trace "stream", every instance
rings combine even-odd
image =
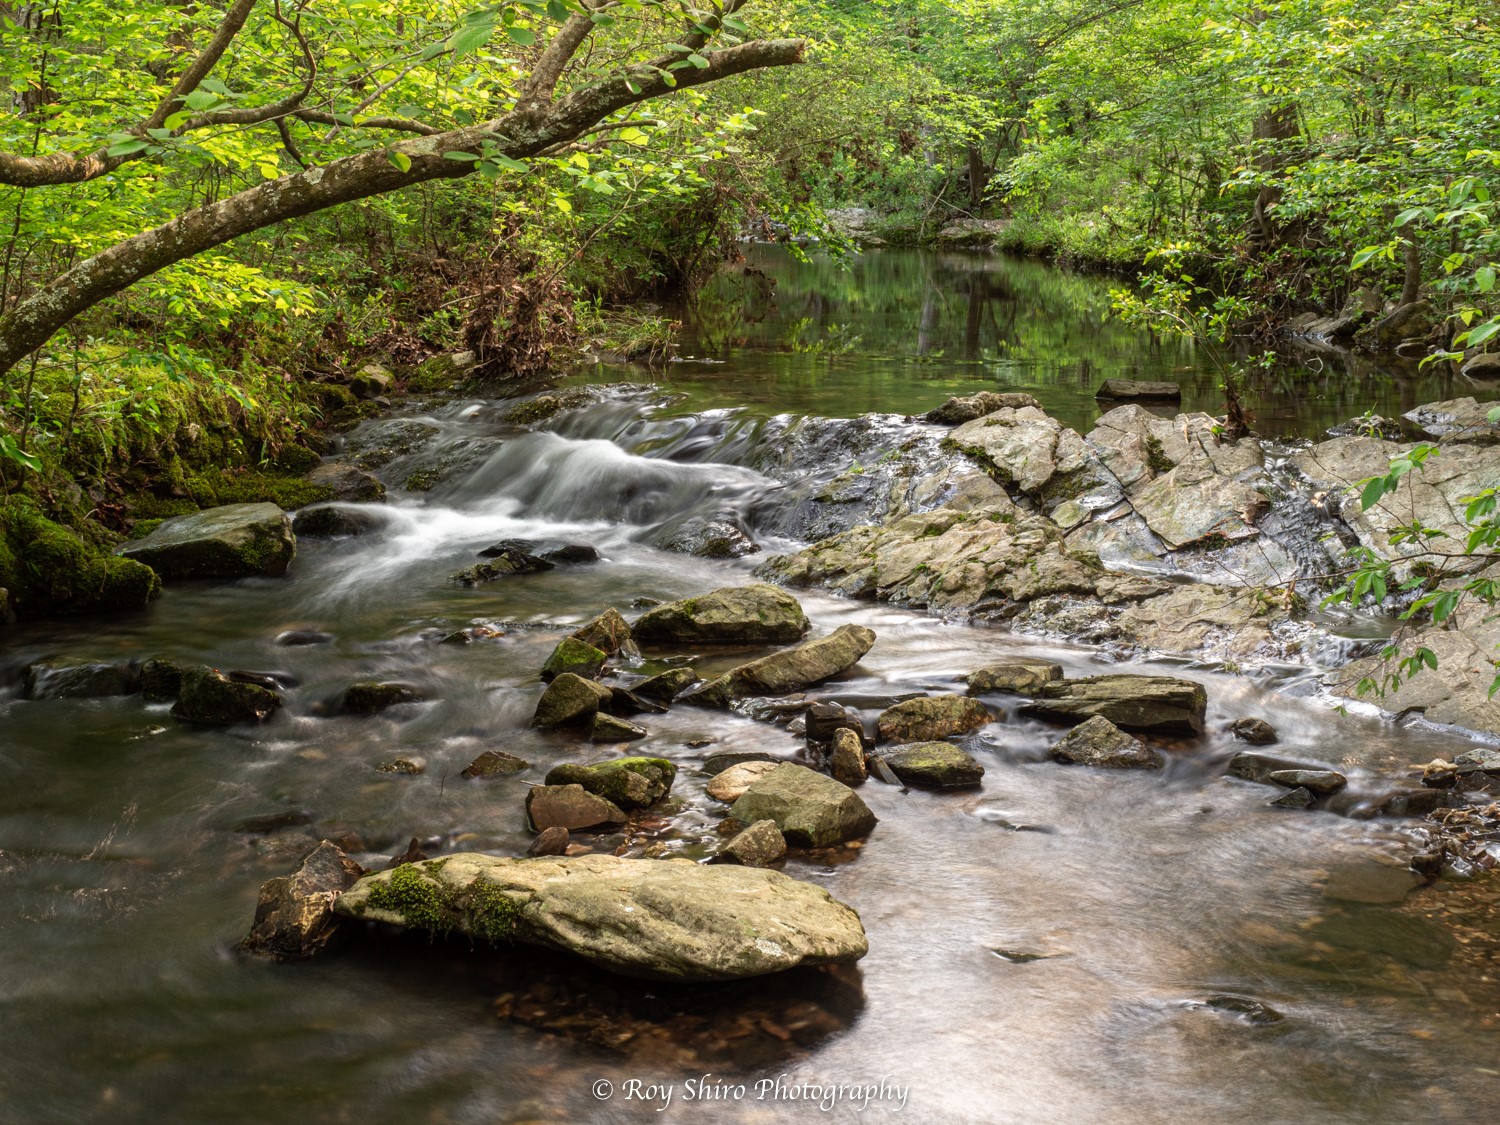
[[[965,741],[986,768],[982,789],[953,794],[864,785],[879,826],[861,848],[788,860],[786,873],[818,883],[861,913],[871,951],[857,966],[735,986],[647,986],[615,981],[556,959],[392,936],[295,965],[238,956],[262,881],[291,869],[319,836],[343,840],[366,866],[382,866],[415,836],[429,856],[464,850],[525,854],[524,791],[554,764],[596,756],[578,737],[529,728],[541,665],[561,635],[604,610],[747,582],[757,561],[799,545],[796,505],[840,469],[807,434],[869,411],[914,415],[974,389],[1029,390],[1069,426],[1097,417],[1091,390],[1102,377],[1171,378],[1184,384],[1183,409],[1217,409],[1217,376],[1205,357],[1104,321],[1109,283],[1025,261],[891,251],[862,255],[849,270],[756,247],[751,269],[721,279],[692,312],[682,360],[661,373],[601,363],[563,381],[593,397],[531,430],[505,423],[503,402],[440,401],[349,435],[350,449],[390,447],[379,473],[393,492],[374,534],[303,542],[287,577],[173,586],[142,614],[18,626],[0,653],[0,1032],[0,1119],[22,1122],[548,1122],[900,1120],[919,1122],[1477,1122],[1500,1107],[1500,977],[1464,927],[1494,905],[1494,886],[1418,882],[1406,869],[1414,822],[1268,809],[1266,788],[1224,778],[1231,719],[1265,717],[1281,732],[1278,752],[1328,763],[1360,784],[1466,748],[1468,739],[1331,705],[1308,668],[1235,675],[1185,663],[1107,662],[1100,652],[799,590],[816,635],[855,621],[879,637],[859,667],[811,694],[874,712],[903,694],[953,691],[968,671],[1007,656],[1047,657],[1075,676],[1113,670],[1187,675],[1207,685],[1209,734],[1171,747],[1164,773],[1063,768],[1045,760],[1056,729],[1011,713]],[[21,701],[19,669],[57,653],[110,659],[164,657],[284,676],[288,706],[260,728],[190,728],[139,698]],[[746,715],[681,706],[641,718],[652,734],[629,751],[678,760],[681,810],[636,833],[602,837],[598,850],[704,859],[721,841],[701,762],[715,750],[761,750],[800,761],[802,738]],[[1311,436],[1370,407],[1383,414],[1477,390],[1456,376],[1311,353],[1257,377],[1248,399],[1267,435]],[[602,561],[465,588],[447,580],[490,543],[515,538],[593,544]],[[689,557],[656,545],[694,520],[730,516],[761,548],[739,560]],[[350,682],[380,677],[417,683],[431,699],[366,717],[336,714],[330,704]],[[783,1087],[886,1084],[905,1093],[860,1104],[776,1094]],[[533,764],[518,776],[469,781],[458,773],[485,749],[503,749]],[[704,674],[742,663],[746,651],[648,652],[647,672],[687,658]],[[419,777],[376,771],[395,755],[423,759]],[[324,645],[279,645],[288,629],[331,633]],[[498,634],[455,645],[441,639],[479,622]],[[400,487],[424,468],[438,481],[423,492]]]

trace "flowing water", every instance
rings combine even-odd
[[[236,955],[262,880],[290,869],[317,835],[342,839],[375,866],[419,836],[428,855],[467,849],[524,852],[523,792],[553,764],[593,757],[576,738],[529,729],[539,667],[560,635],[601,610],[748,581],[753,562],[694,559],[652,546],[682,521],[730,512],[771,552],[796,541],[790,512],[830,472],[826,423],[797,416],[918,411],[979,386],[1027,386],[1076,424],[1086,423],[1090,379],[1171,371],[1190,386],[1187,406],[1210,406],[1209,377],[1185,354],[1096,320],[1099,285],[1032,265],[871,253],[848,275],[761,257],[781,295],[751,322],[740,311],[705,312],[692,348],[711,362],[676,365],[662,382],[678,396],[625,388],[530,433],[505,426],[495,403],[450,402],[422,416],[435,442],[382,470],[393,486],[424,462],[451,466],[429,493],[394,492],[379,531],[354,539],[303,542],[286,578],[172,587],[148,612],[103,620],[29,625],[5,634],[0,701],[0,998],[0,1118],[9,1121],[419,1122],[850,1121],[875,1117],[924,1122],[1379,1122],[1487,1120],[1500,1104],[1500,990],[1491,951],[1454,921],[1486,908],[1470,886],[1418,888],[1404,868],[1412,822],[1267,809],[1265,788],[1223,779],[1227,721],[1248,714],[1273,721],[1286,751],[1348,772],[1354,797],[1465,740],[1331,708],[1302,669],[1236,676],[1197,666],[1114,666],[1190,675],[1208,685],[1211,734],[1174,747],[1164,775],[1069,769],[1044,760],[1053,731],[1009,713],[968,743],[987,769],[982,790],[942,795],[868,783],[861,792],[881,821],[864,846],[787,863],[861,912],[871,952],[856,968],[738,986],[632,986],[554,959],[407,938],[364,943],[305,964],[266,964]],[[60,653],[111,659],[160,656],[277,673],[293,681],[284,710],[258,729],[188,728],[139,698],[22,702],[12,681],[27,661]],[[1101,670],[1100,654],[812,593],[802,600],[819,634],[851,620],[874,628],[879,641],[855,672],[815,692],[866,710],[909,692],[950,691],[967,671],[1006,655],[1048,656],[1078,675]],[[716,749],[756,749],[797,759],[803,743],[778,724],[683,706],[644,719],[652,736],[631,750],[677,759],[682,810],[598,845],[632,854],[707,856],[719,842],[699,763]],[[491,542],[513,537],[593,543],[604,560],[465,589],[446,580]],[[1307,428],[1403,402],[1412,384],[1396,375],[1317,400],[1265,391],[1257,408]],[[884,333],[887,359],[783,348],[794,308],[823,292],[817,340]],[[347,684],[375,676],[416,682],[432,700],[357,719],[329,706]],[[467,782],[458,771],[490,747],[534,764],[516,777]],[[881,1083],[902,1093],[824,1108],[797,1087]],[[707,673],[744,660],[745,652],[649,653],[648,669],[686,658]],[[1261,1002],[1283,1017],[1270,1022],[1206,1004],[1223,995]],[[373,767],[397,754],[424,759],[420,777],[381,773]],[[326,630],[328,644],[289,648],[275,641],[287,629]],[[440,639],[478,621],[500,634],[459,646]],[[985,294],[982,312],[964,311],[961,282]],[[1418,400],[1453,392],[1422,383]]]

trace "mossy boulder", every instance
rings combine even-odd
[[[716,981],[758,976],[807,965],[859,960],[869,948],[858,914],[818,887],[763,868],[670,862],[599,855],[513,859],[463,853],[367,876],[339,898],[334,908],[339,914],[438,933],[462,932],[478,938],[539,946],[575,954],[604,969],[627,976],[674,981]]]
[[[155,571],[137,561],[116,556],[88,544],[73,531],[44,517],[30,499],[13,497],[0,502],[0,587],[8,591],[0,616],[32,617],[103,612],[140,608],[160,593],[161,581]]]
[[[971,788],[979,785],[984,773],[983,766],[972,756],[948,742],[936,741],[922,741],[900,746],[883,754],[885,762],[902,782],[908,785],[929,788]]]
[[[1077,764],[1116,769],[1158,769],[1164,766],[1164,758],[1160,753],[1127,734],[1103,716],[1093,716],[1067,733],[1049,750],[1049,756],[1055,761],[1066,764]]]
[[[1050,661],[1014,660],[985,666],[970,674],[966,681],[969,695],[978,695],[996,692],[1033,696],[1041,695],[1047,684],[1062,679],[1063,671],[1061,665]]]
[[[132,695],[141,689],[141,671],[134,664],[102,662],[71,658],[32,661],[25,669],[23,676],[23,694],[26,699],[37,700],[72,698],[93,698]]]
[[[513,547],[506,547],[498,553],[490,557],[488,561],[472,565],[454,574],[451,580],[459,584],[472,586],[508,577],[554,570],[553,563]]]
[[[548,685],[537,705],[532,722],[536,727],[549,728],[591,724],[596,714],[610,701],[612,694],[609,688],[572,673],[558,674]]]
[[[554,827],[580,831],[609,828],[624,823],[627,818],[624,812],[609,799],[590,792],[577,783],[545,785],[529,789],[526,799],[526,813],[532,830],[538,832]]]
[[[605,652],[573,636],[567,636],[559,642],[541,669],[541,679],[545,682],[551,682],[559,675],[567,673],[590,679],[597,677],[604,667],[607,657]]]
[[[234,681],[211,667],[201,665],[184,670],[181,679],[179,697],[171,712],[173,717],[186,722],[207,725],[226,725],[263,722],[283,703],[279,693],[258,685]]]
[[[883,711],[876,722],[881,741],[893,743],[928,743],[974,730],[993,721],[988,711],[977,699],[954,695],[937,695],[903,701]]]
[[[670,790],[676,776],[676,766],[665,758],[629,757],[590,764],[563,764],[552,769],[545,777],[547,786],[578,784],[589,792],[603,797],[622,808],[645,807],[665,797]]]
[[[145,662],[141,669],[140,685],[143,698],[148,702],[168,702],[176,699],[180,692],[183,673],[183,667],[176,662],[163,658],[154,658]]]
[[[784,590],[767,584],[755,584],[747,586],[723,588],[701,596],[664,604],[646,611],[631,628],[637,641],[662,644],[774,644],[795,642],[803,636],[809,627],[808,619],[796,599]]]
[[[784,694],[821,683],[852,668],[873,646],[876,634],[863,626],[846,624],[827,636],[798,645],[737,667],[714,680],[695,688],[681,697],[682,701],[704,706],[728,707],[734,700],[751,696]]]
[[[830,846],[866,836],[876,825],[876,816],[850,788],[827,776],[791,763],[781,763],[751,784],[732,806],[731,815],[742,824],[751,824],[764,819],[771,819],[789,842],[806,847]]]
[[[148,536],[118,548],[118,555],[144,563],[166,580],[232,578],[260,575],[275,576],[285,572],[295,553],[295,539],[290,518],[274,504],[233,504],[166,520]]]
[[[306,479],[313,484],[329,489],[333,499],[346,502],[383,502],[387,495],[385,486],[377,477],[349,463],[335,461],[318,465],[307,473]]]
[[[1023,714],[1070,723],[1078,723],[1095,716],[1104,717],[1120,728],[1154,733],[1196,735],[1203,733],[1206,707],[1206,689],[1197,682],[1172,677],[1123,674],[1111,674],[1046,684],[1041,698],[1020,708]]]
[[[390,681],[367,681],[350,685],[345,691],[341,700],[341,708],[345,713],[366,715],[375,714],[398,704],[424,701],[428,696],[419,688],[409,683]]]

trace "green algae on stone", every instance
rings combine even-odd
[[[558,644],[541,669],[541,680],[549,683],[562,673],[571,673],[591,680],[602,671],[608,655],[595,646],[573,636],[566,636]]]
[[[579,784],[587,791],[603,797],[622,808],[645,807],[666,796],[676,779],[677,766],[666,758],[628,757],[603,762],[586,764],[565,763],[554,768],[545,777],[546,785]]]

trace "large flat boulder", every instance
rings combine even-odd
[[[630,628],[637,641],[665,644],[771,644],[795,642],[805,634],[810,624],[798,601],[783,589],[766,584],[753,584],[748,586],[723,588],[701,596],[664,604],[648,610]]]
[[[923,741],[902,745],[883,754],[884,761],[904,784],[927,788],[970,788],[979,785],[984,773],[983,766],[972,756],[951,743],[939,741]]]
[[[1111,674],[1082,679],[1048,683],[1041,698],[1022,706],[1022,714],[1075,724],[1099,715],[1123,729],[1165,734],[1199,734],[1203,732],[1206,707],[1206,689],[1196,682],[1172,677]]]
[[[726,707],[734,700],[751,696],[783,694],[820,683],[853,667],[871,648],[875,640],[875,632],[865,627],[851,624],[842,626],[829,635],[742,665],[680,697],[681,701],[707,706]]]
[[[118,547],[116,554],[144,563],[166,580],[236,578],[257,575],[279,575],[285,572],[295,553],[295,540],[289,516],[272,503],[226,505],[166,520],[147,537]]]
[[[751,784],[731,807],[731,815],[743,825],[771,819],[789,842],[806,847],[829,846],[864,837],[874,828],[877,819],[865,803],[847,786],[827,776],[791,763],[782,763]]]
[[[339,899],[334,909],[344,915],[444,934],[457,931],[482,939],[534,945],[573,953],[603,968],[632,977],[678,981],[718,981],[758,976],[806,965],[856,961],[869,947],[857,913],[818,887],[763,868],[599,856],[514,859],[463,853],[367,876]]]

